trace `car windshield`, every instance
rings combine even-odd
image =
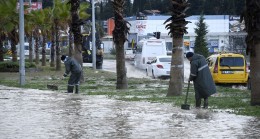
[[[159,61],[162,62],[171,62],[171,58],[159,58]]]
[[[241,57],[223,57],[221,58],[220,59],[220,66],[237,67],[242,66],[244,66],[244,59]]]

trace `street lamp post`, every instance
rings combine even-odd
[[[94,0],[92,0],[92,65],[94,70],[96,70],[96,47],[95,32],[95,4]]]
[[[20,82],[20,86],[25,85],[25,69],[24,52],[24,4],[23,0],[19,0],[19,6],[20,4],[19,13],[19,37],[20,51],[20,55],[19,53],[20,57],[19,64]]]

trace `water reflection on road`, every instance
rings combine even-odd
[[[44,91],[28,89],[19,89],[0,86],[0,138],[7,139],[19,138],[20,139],[44,139],[48,138],[55,139],[62,139],[66,138],[70,139],[103,138],[129,138],[133,139],[146,138],[166,139],[171,138],[242,138],[260,138],[260,124],[259,119],[253,117],[241,116],[221,112],[199,111],[194,110],[186,111],[182,110],[169,104],[165,104],[144,102],[126,102],[107,98],[104,96],[90,96],[84,95],[66,94],[48,91]]]

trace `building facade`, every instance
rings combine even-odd
[[[229,51],[241,53],[245,51],[245,38],[246,34],[244,30],[245,26],[244,23],[240,23],[240,16],[224,15],[204,15],[204,22],[206,23],[208,32],[206,38],[208,44],[209,52],[214,53],[225,51],[225,52]],[[137,42],[144,38],[151,36],[156,32],[160,32],[160,38],[164,38],[171,46],[172,38],[168,35],[169,31],[165,29],[165,25],[164,22],[171,16],[153,15],[142,15],[140,16],[135,16],[124,18],[131,24],[130,29],[130,33],[128,36],[128,41],[125,45],[125,48],[130,48],[133,46],[133,42]],[[184,35],[184,40],[183,45],[185,51],[193,51],[196,34],[194,29],[197,28],[196,24],[199,20],[200,15],[195,15],[187,18],[185,20],[192,22],[186,25],[188,33]],[[109,31],[113,30],[108,28]]]

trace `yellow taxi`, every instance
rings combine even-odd
[[[246,84],[248,80],[249,72],[249,71],[245,58],[242,54],[232,53],[221,53],[219,54],[214,54],[208,57],[206,60],[208,63],[210,71],[212,75],[213,79],[215,83],[239,83]]]

